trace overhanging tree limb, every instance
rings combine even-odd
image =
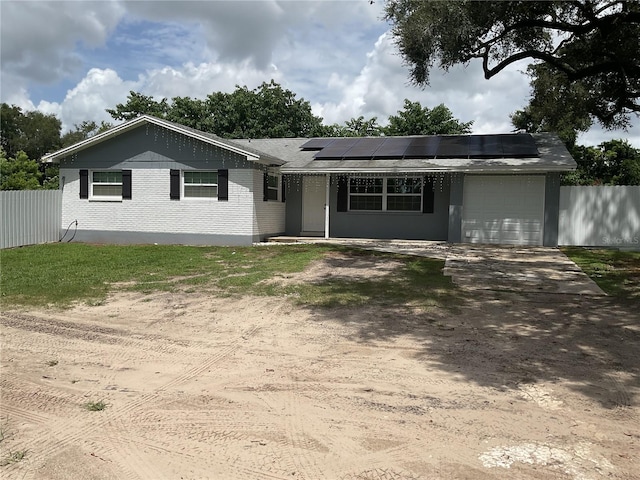
[[[640,87],[640,2],[584,0],[543,2],[519,2],[515,1],[483,2],[452,0],[445,2],[426,2],[418,0],[387,0],[386,17],[393,25],[392,32],[406,64],[411,67],[411,76],[417,85],[428,85],[430,72],[436,64],[445,71],[459,63],[465,64],[474,59],[481,59],[484,77],[490,79],[515,62],[526,60],[543,64],[561,74],[570,82],[583,82],[585,87],[584,104],[589,106],[591,114],[608,128],[629,124],[629,113],[638,111],[638,91]]]

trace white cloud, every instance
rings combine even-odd
[[[68,91],[64,101],[60,103],[54,102],[42,101],[38,104],[37,109],[46,113],[53,113],[61,119],[63,132],[72,129],[74,125],[87,120],[92,120],[98,122],[105,121],[114,122],[105,109],[114,107],[117,103],[125,101],[127,93],[131,90],[137,91],[141,82],[123,81],[114,70],[107,69],[103,70],[95,68],[89,71],[76,87]]]
[[[29,99],[25,90],[19,103],[12,102],[27,110],[37,109],[47,113],[53,113],[61,119],[64,131],[72,129],[74,125],[86,120],[115,122],[105,110],[115,107],[117,103],[124,103],[130,91],[134,91],[149,95],[157,99],[187,96],[194,98],[204,98],[208,94],[218,91],[232,91],[237,84],[254,88],[260,85],[265,77],[265,72],[257,71],[246,62],[240,65],[226,65],[215,63],[204,63],[197,65],[188,63],[179,68],[167,67],[142,73],[135,81],[125,81],[114,70],[92,68],[87,74],[74,88],[69,90],[62,102],[41,101],[36,107]],[[272,76],[276,81],[280,80],[278,71],[271,70]]]
[[[521,72],[526,64],[509,67],[487,82],[478,63],[453,68],[447,73],[433,71],[430,86],[423,89],[409,84],[409,70],[405,67],[381,17],[384,2],[350,1],[233,1],[31,2],[4,0],[0,3],[1,66],[2,70],[1,100],[29,110],[35,108],[59,115],[66,130],[85,120],[113,121],[105,110],[125,101],[130,89],[156,98],[182,96],[201,98],[215,91],[231,92],[238,85],[254,88],[273,79],[311,103],[315,113],[323,117],[326,124],[341,123],[355,116],[376,117],[383,125],[389,116],[402,109],[405,97],[430,108],[444,102],[461,121],[474,121],[474,131],[478,133],[511,131],[509,114],[525,106],[529,96],[529,78]],[[627,136],[640,147],[640,123],[636,117],[631,132],[604,132],[596,127],[580,139],[586,143],[598,143],[606,139]],[[33,98],[36,84],[42,101]]]
[[[91,47],[101,46],[125,13],[121,5],[116,2],[31,2],[10,0],[0,2],[1,14],[1,38],[0,55],[3,71],[10,71],[17,77],[40,82],[53,82],[77,70],[83,63],[75,48],[78,42]]]
[[[337,71],[333,72],[325,88],[335,92],[337,100],[323,103],[314,102],[314,110],[329,123],[341,123],[350,118],[362,115],[367,118],[376,116],[381,124],[385,123],[388,117],[403,108],[405,98],[431,108],[443,103],[452,110],[454,116],[462,121],[474,120],[474,131],[478,133],[503,132],[512,129],[509,118],[510,113],[523,106],[528,95],[528,79],[517,70],[523,66],[515,66],[502,72],[502,76],[488,81],[483,80],[480,64],[472,63],[468,67],[458,66],[445,73],[438,71],[432,73],[430,85],[424,89],[409,83],[408,70],[403,64],[389,35],[384,33],[376,42],[373,50],[367,54],[367,62],[355,78],[350,78]]]

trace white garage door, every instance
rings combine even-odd
[[[467,175],[464,180],[462,238],[462,242],[525,245],[542,245],[543,238],[545,179],[543,175],[503,175],[491,176]]]

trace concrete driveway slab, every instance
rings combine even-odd
[[[366,239],[327,239],[307,237],[303,239],[296,237],[282,237],[279,241],[287,240],[308,243],[330,243],[354,246],[384,252],[421,256],[445,260],[444,274],[451,277],[453,282],[462,288],[470,290],[499,290],[526,293],[546,293],[602,296],[606,295],[595,282],[584,273],[579,267],[557,248],[458,244],[444,242],[424,241]]]
[[[572,261],[558,249],[538,247],[506,247],[457,245],[452,247],[446,259],[444,274],[452,277],[454,283],[466,289],[493,290],[503,290],[527,293],[547,293],[601,296],[605,294],[595,282],[590,278]]]

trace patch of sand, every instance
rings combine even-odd
[[[639,344],[636,312],[605,299],[479,291],[455,308],[420,312],[404,306],[327,309],[300,308],[282,298],[219,298],[175,291],[147,295],[122,293],[97,306],[80,305],[69,310],[7,311],[1,312],[0,419],[6,436],[0,445],[3,454],[27,450],[23,460],[0,467],[1,478],[30,479],[418,479],[558,479],[637,478],[640,471]],[[392,274],[397,265],[379,257],[339,254],[327,258],[300,275],[279,281],[317,281],[332,275],[351,278]],[[89,401],[106,401],[105,410],[91,413],[82,406]]]

